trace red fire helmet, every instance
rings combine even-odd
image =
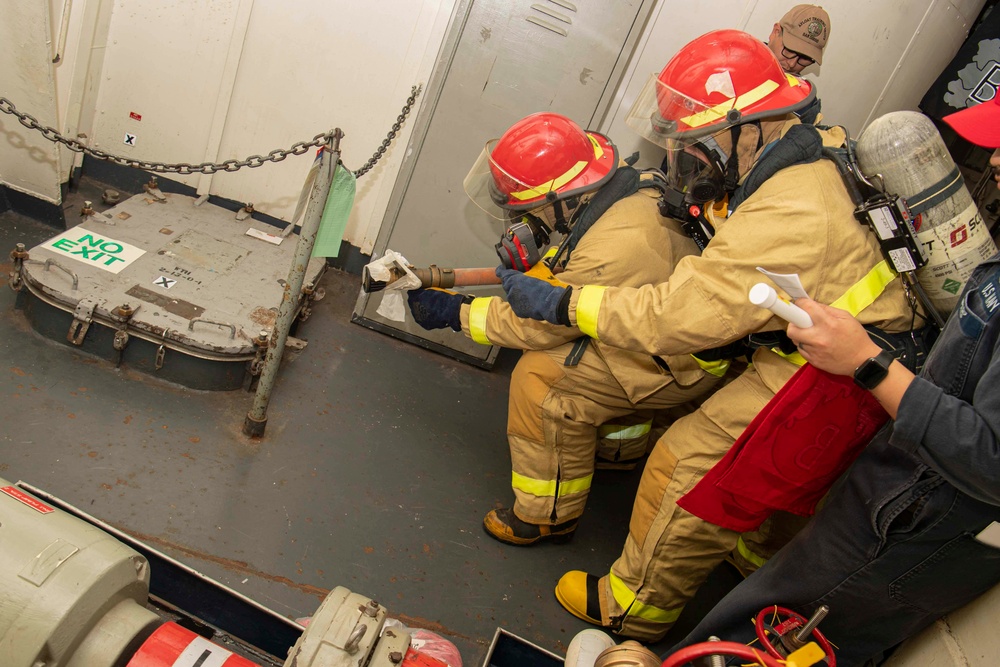
[[[668,148],[689,144],[699,138],[717,133],[732,126],[763,118],[779,116],[796,111],[811,102],[816,95],[809,81],[785,73],[766,45],[747,33],[728,29],[709,32],[681,48],[657,76],[652,76],[628,114],[625,122],[645,138]]]
[[[619,159],[617,149],[608,138],[598,133],[585,131],[571,119],[556,113],[542,112],[527,116],[510,127],[500,138],[489,141],[464,182],[466,192],[475,203],[493,216],[502,218],[506,211],[530,210],[546,204],[596,190],[609,180],[617,168]]]

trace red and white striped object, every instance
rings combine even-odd
[[[143,644],[128,663],[126,667],[260,667],[259,665],[239,656],[172,622],[167,622],[156,630]]]

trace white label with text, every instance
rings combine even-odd
[[[59,254],[109,272],[117,274],[145,253],[142,249],[87,230],[81,227],[75,227],[47,241],[41,246]]]

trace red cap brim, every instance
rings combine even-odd
[[[945,116],[941,119],[954,129],[961,137],[974,144],[987,148],[1000,148],[1000,93],[991,101],[982,103]]]

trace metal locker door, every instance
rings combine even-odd
[[[499,264],[494,248],[503,230],[501,224],[477,208],[467,197],[461,183],[488,140],[499,136],[513,123],[532,112],[551,111],[567,115],[586,129],[594,129],[609,105],[654,0],[463,0],[456,7],[434,71],[372,255],[380,257],[387,248],[403,254],[414,266],[491,267]],[[498,349],[481,345],[449,330],[426,332],[408,318],[404,323],[392,322],[375,313],[384,293],[361,293],[352,321],[487,369],[493,366]],[[476,296],[503,295],[499,287],[467,289]]]

